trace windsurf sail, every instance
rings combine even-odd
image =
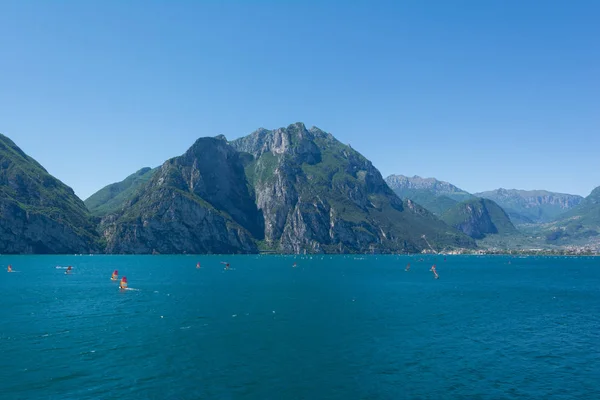
[[[431,267],[430,272],[431,270],[433,274],[435,279],[438,279],[439,277],[439,276],[436,270],[436,266],[435,264]]]

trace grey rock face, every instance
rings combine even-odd
[[[450,225],[453,226],[467,235],[475,239],[481,239],[490,234],[516,234],[517,231],[504,210],[494,202],[488,199],[483,199],[479,198],[466,201],[458,204],[446,212],[441,218]]]
[[[210,252],[245,253],[267,250],[287,253],[420,251],[426,244],[420,236],[426,233],[435,244],[446,246],[475,247],[473,241],[416,205],[406,206],[392,191],[372,164],[360,154],[339,142],[331,135],[316,128],[307,129],[303,124],[299,123],[271,131],[260,129],[250,135],[230,142],[223,136],[199,139],[185,154],[165,162],[119,212],[106,216],[100,226],[109,253],[206,253]]]
[[[97,248],[91,241],[89,236],[79,234],[75,229],[64,223],[61,217],[54,218],[44,213],[37,211],[28,211],[13,201],[2,199],[0,203],[0,253],[5,254],[74,254],[96,252]],[[86,229],[92,229],[90,225]]]
[[[482,238],[487,234],[495,234],[499,232],[491,220],[489,215],[484,208],[473,207],[472,205],[466,204],[464,209],[465,219],[455,227],[469,236],[477,239]]]
[[[254,241],[248,231],[233,223],[212,207],[204,206],[186,194],[167,190],[162,190],[150,194],[152,206],[143,209],[133,221],[120,220],[114,216],[110,216],[104,219],[101,224],[104,236],[107,242],[106,252],[110,253],[131,254],[146,254],[155,252],[165,254],[177,254],[188,253],[192,254],[211,253],[217,254],[228,253],[252,253],[257,251]]]
[[[253,234],[260,238],[264,233],[262,218],[256,206],[245,176],[240,154],[230,147],[223,138],[201,138],[185,154],[165,162],[146,185],[140,190],[122,212],[105,217],[101,223],[101,229],[107,244],[107,253],[252,253],[258,251]]]
[[[298,253],[303,251],[317,252],[420,251],[426,244],[420,237],[419,229],[433,230],[438,233],[441,242],[472,247],[473,243],[429,214],[425,218],[410,209],[405,209],[402,202],[387,185],[379,173],[368,160],[348,146],[343,145],[331,135],[316,128],[307,129],[303,124],[297,123],[285,128],[269,131],[261,129],[246,137],[230,142],[235,149],[252,154],[254,158],[246,167],[246,171],[254,187],[256,202],[264,217],[265,223],[265,243],[267,247],[283,252]]]

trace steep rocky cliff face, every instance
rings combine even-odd
[[[255,238],[261,239],[264,231],[262,217],[255,204],[251,188],[246,179],[243,164],[243,156],[228,145],[224,137],[199,139],[184,155],[167,161],[156,171],[148,182],[141,186],[124,208],[103,218],[100,227],[107,244],[106,251],[112,253],[250,253],[258,251]]]
[[[580,196],[567,194],[549,192],[544,190],[534,190],[530,191],[510,189],[500,189],[478,193],[474,195],[492,200],[502,207],[508,214],[513,222],[517,224],[524,223],[541,223],[550,222],[579,204],[584,199]]]
[[[421,207],[411,202],[404,202],[397,197],[369,161],[348,146],[343,145],[330,134],[314,127],[309,130],[300,122],[284,128],[271,131],[261,129],[248,136],[229,143],[236,149],[252,155],[252,159],[248,159],[245,167],[249,182],[253,185],[256,203],[264,218],[264,239],[261,243],[262,248],[284,252],[370,252],[419,251],[428,246],[421,236],[425,234],[430,242],[439,247],[474,247],[473,241],[448,226]]]
[[[9,254],[64,254],[97,252],[99,247],[97,242],[99,238],[90,215],[82,202],[70,188],[52,176],[38,163],[28,156],[7,137],[0,135],[0,253]]]
[[[302,123],[271,131],[261,129],[248,136],[229,142],[223,137],[199,139],[184,155],[167,161],[155,171],[149,180],[125,196],[127,200],[115,211],[104,216],[100,228],[107,245],[107,253],[246,253],[264,250],[288,253],[355,252],[416,252],[429,247],[423,236],[437,249],[476,246],[472,239],[451,227],[414,202],[399,200],[370,162],[357,152],[339,142],[331,135],[316,128],[307,129]]]
[[[467,200],[475,197],[448,182],[440,181],[434,178],[424,178],[417,176],[409,177],[402,175],[390,175],[385,180],[388,185],[401,199],[409,199],[421,205],[436,215],[440,215],[458,203]]]
[[[475,239],[482,239],[490,234],[517,234],[518,232],[511,222],[508,216],[501,207],[491,200],[478,198],[459,203],[455,206],[443,214],[442,218],[445,222],[463,232],[467,235]]]

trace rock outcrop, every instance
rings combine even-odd
[[[260,129],[248,136],[231,142],[232,147],[250,154],[254,157],[246,166],[246,173],[254,188],[257,206],[264,216],[265,230],[263,247],[277,251],[295,253],[304,252],[416,252],[428,247],[421,235],[427,235],[429,241],[440,247],[474,247],[474,242],[454,230],[418,205],[404,202],[396,196],[370,161],[348,146],[342,144],[331,135],[315,127],[308,129],[301,122],[272,131]]]
[[[442,215],[442,220],[475,239],[482,239],[490,234],[517,234],[516,229],[503,209],[493,201],[486,199],[478,198],[459,203]]]
[[[102,220],[100,229],[106,241],[106,251],[110,253],[138,254],[143,253],[253,253],[258,251],[256,243],[263,235],[262,218],[254,203],[254,199],[243,169],[243,155],[236,151],[222,138],[201,138],[184,155],[166,161],[127,203],[125,207],[116,213],[105,216]]]
[[[156,170],[148,181],[140,185],[116,211],[103,217],[100,228],[110,253],[245,253],[268,251],[287,253],[417,252],[429,247],[422,235],[437,249],[476,246],[472,239],[451,227],[414,202],[401,200],[393,192],[370,162],[357,152],[339,142],[329,133],[297,123],[274,131],[260,129],[248,136],[229,142],[222,136],[200,139],[182,156],[169,160]]]

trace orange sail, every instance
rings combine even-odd
[[[118,270],[114,270],[113,274],[112,272],[111,280],[118,280]]]
[[[8,265],[7,270],[7,272],[12,272],[12,266],[10,265]]]
[[[122,289],[126,289],[128,285],[127,282],[127,278],[125,277],[123,277],[120,282],[120,288]]]

